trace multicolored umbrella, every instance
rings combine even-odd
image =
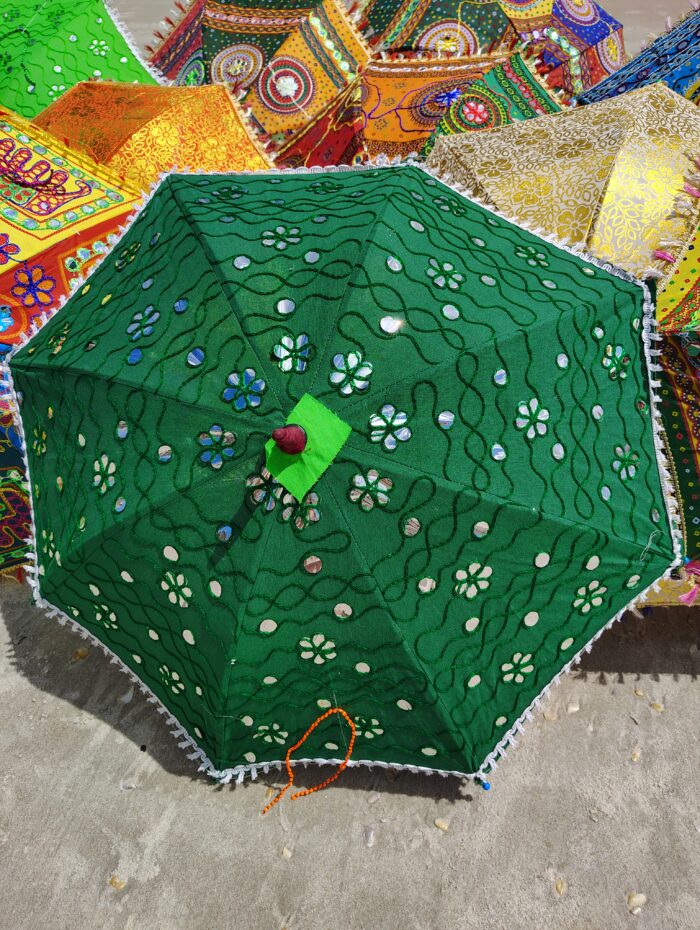
[[[203,768],[226,779],[278,762],[320,714],[342,708],[354,726],[355,761],[485,775],[551,683],[605,627],[677,562],[657,459],[658,434],[645,359],[652,310],[647,291],[630,277],[548,243],[482,208],[415,166],[378,169],[253,175],[173,176],[165,179],[109,258],[10,363],[30,470],[38,564],[33,582],[39,599],[100,642],[167,707]],[[336,713],[308,734],[303,754],[320,762],[341,760],[350,752],[348,723]],[[609,363],[607,344],[624,347],[624,378]]]
[[[580,103],[591,103],[622,94],[637,88],[662,81],[673,90],[695,103],[700,102],[700,11],[692,10],[668,30],[656,38],[650,45],[617,71],[580,96]]]
[[[325,106],[353,81],[359,70],[369,61],[370,51],[345,11],[341,0],[252,0],[244,4],[220,3],[207,0],[195,16],[192,10],[166,42],[153,54],[152,61],[157,68],[161,63],[178,82],[195,81],[195,74],[207,82],[226,84],[243,98],[257,131],[280,140],[298,130],[322,111]],[[202,69],[194,66],[189,41],[180,46],[181,29],[186,35],[201,29]],[[175,56],[174,45],[181,51]]]
[[[439,138],[428,162],[433,168],[443,171],[488,202],[531,227],[543,229],[641,276],[655,267],[660,275],[657,315],[661,341],[661,375],[667,392],[662,406],[674,462],[674,472],[683,506],[683,526],[686,551],[693,560],[700,555],[694,522],[698,517],[694,482],[700,466],[694,411],[700,400],[697,378],[689,378],[687,362],[677,371],[686,337],[679,342],[671,336],[692,324],[697,292],[691,283],[697,281],[692,238],[696,230],[697,190],[687,179],[697,167],[688,157],[688,151],[700,151],[700,111],[663,85],[653,85],[600,103],[537,119],[537,133],[528,133],[525,123],[516,123],[490,133]],[[610,367],[623,371],[626,354],[623,348],[610,344]],[[669,244],[691,242],[680,264]]]
[[[551,17],[545,26],[536,26],[526,31],[529,37],[536,42],[541,50],[543,68],[547,73],[550,86],[564,89],[571,94],[579,94],[584,90],[592,87],[622,66],[626,59],[624,45],[622,25],[593,0],[554,0]]]
[[[517,30],[504,11],[504,5],[492,0],[477,2],[473,0],[443,0],[439,2],[407,0],[358,0],[349,6],[356,23],[372,44],[389,51],[404,53],[419,52],[431,57],[450,55],[464,57],[511,50],[519,41]]]
[[[109,82],[88,82],[77,85],[39,115],[34,122],[63,140],[73,149],[84,153],[122,175],[135,186],[147,189],[163,172],[171,170],[174,166],[204,171],[264,169],[270,165],[246,130],[225,87],[221,86],[193,87],[151,87]]]
[[[6,109],[0,107],[0,354],[25,339],[36,317],[57,307],[74,282],[108,251],[110,241],[133,210],[138,200],[137,188],[113,171],[70,149],[50,134]]]
[[[28,541],[31,536],[31,521],[30,506],[25,477],[24,463],[21,452],[21,443],[14,424],[12,414],[3,410],[0,414],[0,576],[15,572],[25,564],[30,552]]]
[[[553,94],[544,84],[521,56],[516,53],[507,60],[495,66],[481,79],[473,83],[465,93],[454,101],[439,122],[421,153],[427,156],[432,149],[438,136],[493,129],[510,123],[561,111],[561,107]]]
[[[369,64],[348,89],[331,103],[318,117],[276,150],[276,164],[292,166],[320,166],[346,164],[383,155],[403,158],[419,152],[434,130],[439,121],[464,91],[503,59],[494,56],[461,59],[378,60]]]
[[[106,80],[131,81],[148,84],[158,83],[158,77],[141,58],[133,42],[103,0],[22,0],[22,3],[8,4],[0,16],[0,80],[2,84],[2,105],[30,119],[80,81],[99,79]]]

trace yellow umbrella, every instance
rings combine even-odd
[[[106,82],[88,82],[77,85],[40,113],[35,122],[72,147],[113,168],[141,187],[148,187],[164,171],[175,167],[206,171],[262,170],[270,164],[247,132],[225,87],[218,85],[198,87],[162,87]]]
[[[592,105],[538,118],[537,123],[519,122],[491,132],[439,138],[427,164],[445,173],[518,222],[542,229],[638,276],[649,270],[655,250],[663,250],[666,242],[684,241],[689,232],[689,218],[676,210],[676,199],[682,195],[691,166],[686,152],[700,152],[700,109],[660,84]],[[661,263],[661,288],[671,276],[671,266]]]

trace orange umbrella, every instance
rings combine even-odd
[[[63,140],[69,145],[123,174],[133,183],[142,187],[150,186],[161,173],[175,167],[205,171],[260,170],[268,167],[268,162],[247,132],[225,87],[217,85],[198,87],[160,87],[129,84],[89,82],[78,84],[40,114],[35,122]]]

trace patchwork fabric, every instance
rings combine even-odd
[[[202,24],[204,12],[205,0],[194,0],[181,18],[166,37],[157,32],[155,37],[158,41],[157,47],[146,46],[146,51],[150,53],[150,62],[155,69],[176,84],[188,86],[198,86],[207,82],[207,69],[204,59],[202,44]]]
[[[668,31],[659,36],[646,48],[613,74],[580,96],[580,103],[594,103],[651,84],[662,81],[673,90],[695,103],[700,102],[700,11],[693,10]]]
[[[347,164],[381,155],[405,157],[419,152],[443,116],[467,88],[503,59],[492,56],[469,59],[415,60],[387,60],[372,62],[348,89],[312,122],[280,148],[276,156],[277,164],[296,166]]]
[[[30,550],[27,542],[31,534],[31,524],[30,509],[24,474],[25,470],[21,452],[21,444],[13,423],[13,418],[9,412],[0,412],[0,574],[13,573],[26,562]]]
[[[422,154],[427,155],[432,149],[438,136],[493,129],[512,122],[558,112],[562,109],[539,79],[535,77],[519,54],[515,54],[508,60],[495,66],[480,80],[472,84],[469,90],[451,104],[447,113],[441,118],[434,132],[424,146]]]
[[[140,59],[129,38],[121,32],[102,0],[23,0],[19,3],[7,4],[0,14],[0,83],[2,87],[2,105],[30,119],[80,81],[99,79],[156,84],[155,76]]]
[[[78,85],[40,114],[34,122],[68,143],[71,147],[110,167],[139,189],[147,189],[164,172],[179,166],[201,171],[258,170],[268,167],[269,162],[260,152],[246,130],[225,87],[221,86],[193,87],[148,87],[110,82],[90,82]]]
[[[465,2],[461,0],[442,0],[438,4],[432,0],[361,0],[353,5],[356,22],[374,44],[395,52],[419,52],[431,57],[450,55],[463,57],[510,50],[518,41],[518,34],[504,11],[504,5],[497,2]]]
[[[671,566],[674,556],[656,460],[641,333],[644,292],[639,286],[545,242],[473,204],[416,167],[324,173],[168,177],[127,232],[113,255],[10,363],[22,410],[36,514],[40,594],[105,643],[166,704],[218,770],[277,761],[325,707],[342,706],[357,724],[356,759],[475,773],[546,685],[613,617]],[[265,443],[308,394],[352,429],[313,489],[298,501],[264,468]],[[311,759],[343,758],[346,735],[331,720],[311,733],[304,748]],[[612,377],[607,345],[623,350],[626,377]]]
[[[73,280],[83,275],[107,249],[138,200],[136,189],[116,174],[85,156],[71,150],[46,132],[7,110],[0,109],[0,352],[19,343],[29,331],[36,316],[56,307],[69,290]],[[0,392],[0,406],[7,401]]]
[[[548,80],[553,87],[560,87],[573,94],[579,94],[618,70],[625,62],[626,58],[621,24],[593,0],[554,0],[551,18],[545,27],[530,30],[531,35],[541,45],[543,62],[548,72]]]

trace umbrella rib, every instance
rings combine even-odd
[[[251,426],[256,425],[261,433],[268,434],[267,424],[260,421],[255,421],[241,414],[237,411],[232,412],[227,403],[224,410],[219,410],[209,403],[197,401],[188,401],[162,391],[155,387],[148,387],[148,393],[157,396],[181,406],[189,407],[196,410],[209,411],[218,418],[222,418],[227,414],[233,413],[235,421]],[[93,371],[70,367],[60,368],[31,359],[31,367],[23,368],[17,365],[17,360],[12,361],[11,366],[19,369],[24,377],[30,377],[34,371],[43,371],[53,374],[60,373],[61,376],[70,375],[77,377],[93,376],[98,375],[102,381],[101,373]],[[103,380],[107,382],[120,385],[133,391],[141,386],[137,383],[132,383],[118,376],[105,375]],[[258,431],[251,428],[251,433]]]
[[[229,297],[220,273],[206,244],[206,238],[199,235],[177,194],[177,190],[173,182],[170,178],[168,185],[173,200],[177,206],[184,221],[187,225],[193,236],[199,243],[203,254],[218,285],[223,298],[231,308],[241,328],[241,332],[245,337],[250,348],[254,354],[257,362],[266,375],[266,381],[284,413],[289,413],[276,391],[266,364],[257,352],[252,340],[245,328],[245,319],[233,294]]]
[[[399,626],[394,619],[391,609],[386,601],[381,587],[371,567],[365,558],[361,548],[349,524],[343,515],[343,511],[326,476],[320,480],[325,484],[336,506],[336,510],[340,517],[352,542],[358,558],[371,579],[377,595],[383,606],[387,617],[398,639],[408,656],[415,662],[427,683],[435,702],[435,706],[440,708],[439,716],[442,717],[454,746],[454,750],[461,753],[466,753],[466,740],[460,745],[453,735],[455,724],[449,711],[442,698],[436,690],[432,677],[403,634]],[[473,747],[469,747],[473,752]]]
[[[391,463],[397,468],[409,471],[435,481],[450,485],[462,492],[466,491],[472,493],[480,499],[486,499],[510,508],[516,508],[530,512],[532,508],[528,505],[504,498],[487,491],[481,491],[442,476],[438,476],[412,465],[396,461]],[[597,529],[609,540],[616,540],[634,547],[638,547],[643,552],[652,552],[662,558],[667,558],[667,553],[661,552],[647,543],[643,544],[638,540],[632,540],[617,534],[613,535],[602,529]],[[567,527],[574,527],[580,530],[590,530],[592,525],[574,521],[538,508],[538,513],[550,520]],[[376,467],[376,459],[371,459],[366,451],[359,449],[348,442],[344,445],[344,450],[352,450],[366,464]]]

